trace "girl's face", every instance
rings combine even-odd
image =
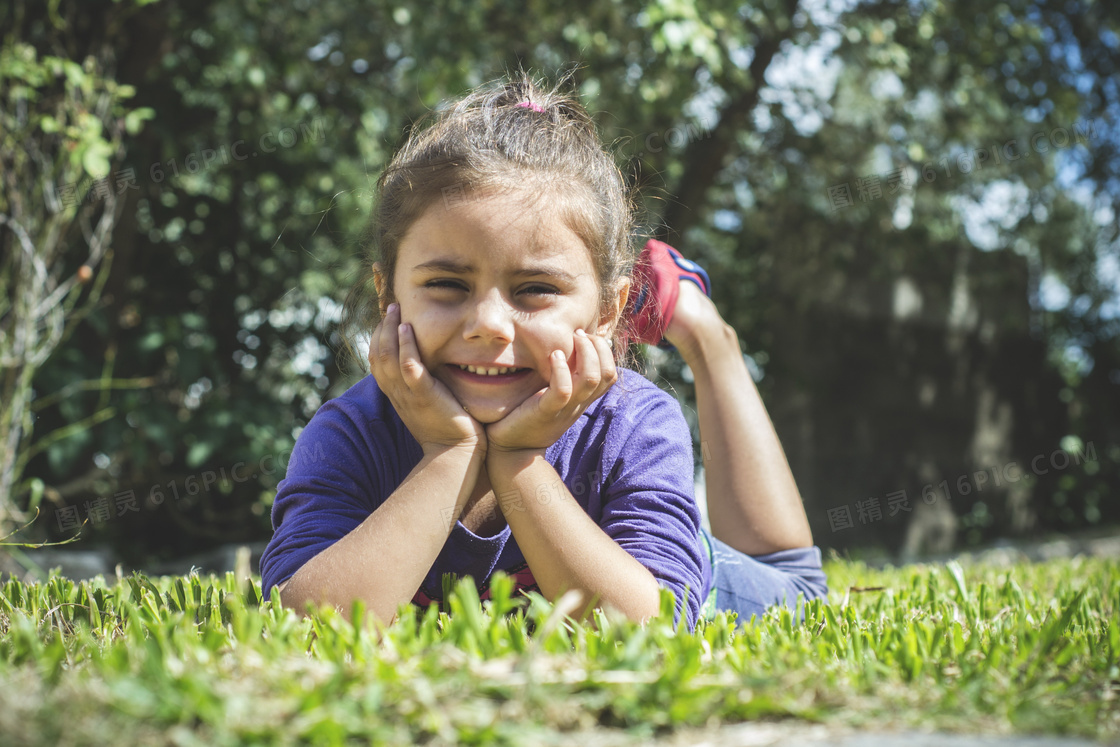
[[[549,355],[562,349],[573,371],[578,362],[573,359],[575,329],[608,335],[624,306],[629,281],[621,280],[609,308],[601,310],[599,288],[589,249],[555,210],[540,207],[549,200],[515,191],[472,195],[449,206],[445,200],[432,204],[411,227],[400,242],[391,295],[399,303],[402,321],[412,323],[422,362],[435,378],[444,383],[469,413],[482,424],[496,422],[548,384],[550,377]]]

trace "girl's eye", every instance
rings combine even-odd
[[[533,295],[554,295],[559,293],[560,291],[554,287],[546,285],[537,284],[533,284],[523,288],[521,292]]]
[[[426,282],[423,286],[427,288],[446,289],[465,290],[466,288],[465,284],[460,281],[449,279],[435,279]]]

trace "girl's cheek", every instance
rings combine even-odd
[[[541,356],[547,358],[553,351],[558,349],[564,352],[566,358],[570,358],[574,350],[574,328],[560,321],[542,321],[529,331],[534,337]]]

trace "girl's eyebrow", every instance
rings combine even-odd
[[[464,275],[473,273],[476,269],[473,265],[447,258],[437,258],[414,266],[414,271],[444,272]],[[521,268],[510,273],[516,277],[534,277],[545,276],[555,278],[561,281],[570,283],[575,281],[575,276],[557,267],[543,266]]]
[[[414,270],[422,270],[447,272],[457,274],[468,274],[474,271],[474,267],[470,264],[448,259],[439,258],[431,260],[414,266]]]
[[[570,283],[575,281],[575,276],[561,269],[553,267],[542,266],[540,267],[532,267],[520,269],[510,273],[516,277],[537,277],[542,276],[554,278],[560,281]]]

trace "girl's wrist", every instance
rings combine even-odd
[[[448,444],[433,442],[429,442],[421,444],[422,453],[428,457],[434,457],[446,454],[462,456],[468,458],[487,457],[488,445],[485,439],[472,439],[470,440]]]
[[[548,447],[518,446],[510,446],[495,442],[488,443],[488,453],[498,455],[509,455],[530,453],[543,455]]]
[[[546,448],[512,448],[491,444],[486,453],[486,463],[488,467],[495,465],[514,467],[527,465],[537,458],[545,458]]]

